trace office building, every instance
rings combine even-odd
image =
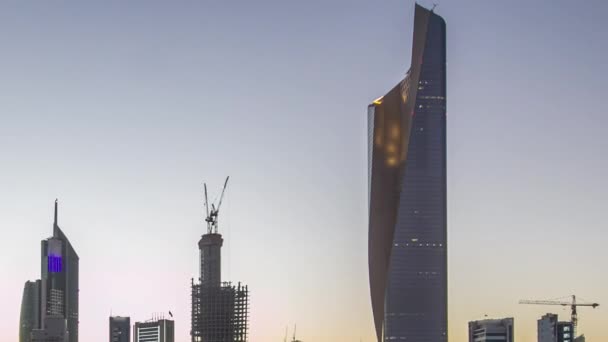
[[[130,331],[131,327],[130,322],[130,317],[113,316],[109,318],[109,342],[131,342],[131,335]]]
[[[375,100],[368,108],[369,233],[368,254],[371,300],[377,340],[429,342],[447,342],[447,221],[446,198],[446,23],[434,11],[415,5],[411,66],[404,79],[383,96]]]
[[[174,320],[159,319],[147,322],[136,322],[133,328],[134,342],[175,342],[174,331]]]
[[[58,225],[58,204],[56,199],[54,211],[53,236],[41,241],[41,279],[34,282],[27,282],[25,286],[21,309],[20,342],[34,342],[34,337],[38,340],[45,338],[52,340],[66,338],[70,342],[78,342],[78,309],[79,291],[78,280],[79,258],[72,245]],[[66,331],[60,332],[61,328]],[[30,337],[28,341],[28,332]]]
[[[538,325],[538,342],[574,342],[575,340],[573,335],[574,331],[572,322],[566,321],[559,321],[556,314],[547,313],[547,314],[543,316],[537,321]]]
[[[505,318],[503,319],[488,319],[469,322],[469,342],[514,342],[514,318]]]
[[[40,287],[41,281],[37,280],[35,281],[27,281],[25,284],[22,298],[20,318],[19,342],[31,342],[31,334],[34,329],[38,329],[40,326]]]
[[[58,225],[58,205],[56,200],[55,205],[53,232],[52,237],[42,241],[41,280],[41,321],[44,329],[46,323],[45,318],[49,315],[64,317],[67,322],[67,330],[69,333],[69,342],[78,342],[78,331],[79,279],[78,275],[79,269],[79,258],[70,242]]]

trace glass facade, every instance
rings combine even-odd
[[[373,312],[378,341],[401,340],[424,342],[447,341],[447,224],[446,191],[446,73],[445,22],[440,16],[416,4],[411,68],[405,78],[384,96],[374,101],[368,108],[369,150],[369,257],[370,286]]]

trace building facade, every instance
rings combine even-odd
[[[174,331],[174,321],[172,320],[160,319],[149,322],[136,322],[133,328],[134,342],[175,342]]]
[[[538,325],[538,342],[571,342],[575,341],[574,331],[572,322],[566,321],[559,321],[556,314],[547,313],[547,314],[543,316],[537,321]]]
[[[69,332],[67,326],[67,322],[66,318],[60,315],[47,315],[45,319],[45,323],[44,328],[36,329],[32,330],[31,337],[31,342],[69,342]]]
[[[505,318],[503,319],[489,319],[469,322],[469,342],[514,342],[514,318]]]
[[[369,237],[368,254],[371,300],[377,340],[409,340],[419,342],[447,342],[447,220],[446,197],[446,26],[444,20],[431,10],[416,5],[415,14],[411,66],[404,79],[382,97],[368,106],[369,159],[368,164],[369,186]]]
[[[130,330],[131,328],[130,321],[130,317],[113,316],[109,318],[109,342],[131,342],[131,334]]]
[[[34,341],[34,335],[38,341],[45,337],[56,339],[67,338],[69,342],[78,342],[78,328],[79,280],[78,276],[79,266],[79,258],[70,242],[58,225],[58,204],[55,200],[53,231],[52,237],[41,241],[41,279],[34,282],[29,282],[25,285],[21,311],[20,342],[29,342]],[[59,333],[58,329],[65,329],[64,333]]]
[[[572,322],[558,322],[557,327],[557,342],[573,342],[575,338],[574,337],[574,330]]]
[[[24,286],[24,288],[21,306],[20,320],[19,339],[20,342],[31,342],[31,334],[34,329],[40,329],[40,287],[41,281],[37,280],[35,281],[27,281]]]

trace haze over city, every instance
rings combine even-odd
[[[250,342],[282,341],[286,326],[297,324],[298,339],[317,342],[375,340],[368,274],[368,150],[367,106],[403,79],[410,65],[415,2],[390,0],[383,2],[261,1],[253,3],[163,2],[45,3],[41,2],[0,3],[0,167],[0,230],[5,238],[0,267],[4,276],[0,285],[0,341],[17,341],[23,282],[40,278],[40,241],[53,235],[53,202],[59,198],[58,223],[80,255],[80,341],[107,341],[109,315],[131,316],[132,321],[145,321],[154,313],[174,314],[176,342],[190,341],[190,279],[199,277],[199,240],[206,231],[203,186],[206,181],[213,201],[219,196],[225,177],[230,176],[219,228],[224,237],[221,274],[227,279],[244,281],[250,288]],[[447,77],[448,333],[450,342],[467,342],[467,321],[514,316],[516,341],[536,341],[536,320],[549,311],[568,319],[569,308],[519,305],[519,299],[551,299],[575,295],[608,306],[608,274],[600,268],[608,253],[604,247],[608,237],[603,216],[608,191],[604,99],[608,72],[605,15],[608,8],[606,1],[495,2],[466,0],[455,2],[441,1],[434,11],[447,21]],[[591,341],[608,341],[603,324],[608,318],[605,307],[581,309],[579,329]],[[431,9],[432,1],[418,2]]]

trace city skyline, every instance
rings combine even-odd
[[[0,67],[4,80],[0,86],[0,190],[0,230],[8,239],[0,266],[5,275],[0,286],[0,299],[8,310],[0,314],[0,341],[16,341],[24,281],[39,277],[40,240],[50,235],[53,199],[61,199],[61,225],[80,254],[80,339],[89,342],[106,341],[108,315],[114,313],[142,320],[151,312],[170,310],[176,315],[176,341],[188,341],[189,279],[198,272],[196,248],[191,244],[203,234],[202,181],[218,185],[228,173],[232,183],[225,202],[226,237],[224,270],[228,279],[243,279],[252,288],[250,341],[282,340],[286,325],[298,324],[298,337],[305,341],[375,340],[367,273],[367,177],[366,106],[389,85],[401,81],[409,64],[414,2],[389,1],[383,6],[369,3],[264,1],[235,8],[227,4],[111,4],[0,4],[0,25],[3,50]],[[467,1],[441,4],[434,10],[448,21],[448,122],[449,330],[450,342],[466,342],[468,321],[490,317],[515,317],[517,341],[534,341],[537,319],[548,312],[567,316],[567,310],[518,305],[521,298],[549,299],[574,294],[601,304],[608,302],[606,274],[596,268],[606,257],[603,211],[607,190],[604,128],[607,123],[602,101],[605,90],[605,1],[588,1],[584,6],[564,1],[547,3]],[[590,342],[608,339],[602,325],[608,317],[603,308],[580,311],[580,330]],[[155,287],[140,288],[143,277],[154,279]],[[322,312],[316,311],[318,303],[336,303]],[[258,260],[267,260],[268,267],[260,273]],[[146,299],[160,293],[168,295],[151,302]]]

